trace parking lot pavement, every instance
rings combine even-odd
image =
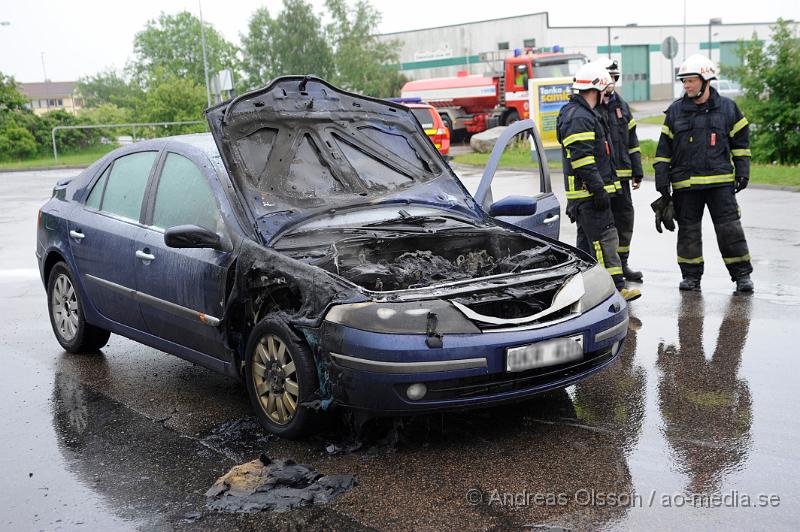
[[[51,333],[34,257],[36,211],[62,172],[0,173],[0,294],[6,326],[0,329],[0,432],[5,436],[0,458],[5,480],[0,485],[0,526],[12,530],[165,528],[212,529],[300,528],[467,529],[541,527],[648,529],[718,528],[733,529],[795,529],[798,516],[800,425],[794,417],[794,370],[798,370],[796,317],[800,309],[800,285],[795,270],[800,261],[800,230],[787,222],[798,209],[795,193],[749,188],[738,196],[754,263],[755,295],[734,296],[708,220],[705,227],[707,264],[702,293],[679,293],[674,233],[656,234],[648,204],[657,196],[650,181],[634,194],[637,216],[630,263],[644,271],[643,297],[631,305],[632,324],[621,356],[610,368],[577,385],[518,404],[494,409],[375,422],[359,437],[334,425],[319,436],[295,443],[267,436],[253,422],[245,393],[234,381],[115,335],[99,355],[71,355],[62,351]],[[305,463],[325,474],[355,474],[358,485],[329,504],[282,513],[218,514],[205,509],[204,491],[233,465],[256,459],[261,453]],[[494,197],[533,190],[531,177],[517,171],[499,174]],[[575,227],[562,217],[562,240],[574,243]],[[469,189],[475,185],[474,171],[458,169]],[[554,187],[563,200],[563,183],[554,178]]]

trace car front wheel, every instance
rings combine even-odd
[[[72,353],[95,352],[107,344],[111,332],[89,324],[85,320],[82,300],[73,280],[72,274],[64,262],[59,262],[53,268],[50,273],[47,290],[48,306],[50,321],[57,340],[65,350]]]
[[[317,412],[304,405],[318,389],[318,381],[312,353],[306,344],[294,334],[285,322],[267,318],[258,323],[251,333],[246,352],[245,377],[247,391],[260,423],[270,432],[283,437],[292,439],[305,435],[314,428],[318,419]]]

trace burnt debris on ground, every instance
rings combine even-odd
[[[298,507],[328,503],[335,497],[354,487],[356,483],[355,477],[351,475],[324,475],[305,465],[298,464],[291,460],[272,460],[263,453],[260,458],[234,467],[227,473],[218,479],[206,493],[207,505],[209,509],[221,512],[257,512],[264,511],[285,512]]]

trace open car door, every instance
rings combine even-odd
[[[474,197],[484,210],[492,216],[501,220],[555,239],[559,239],[560,227],[560,204],[551,187],[549,170],[542,142],[533,120],[528,119],[516,122],[507,127],[497,140]],[[532,159],[538,160],[539,172],[539,180],[534,179],[531,190],[521,190],[520,194],[507,196],[494,203],[492,193],[492,183],[502,155],[506,148],[516,142],[529,143]]]

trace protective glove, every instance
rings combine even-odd
[[[746,188],[749,182],[749,178],[747,177],[741,176],[737,176],[735,179],[735,193],[737,193]]]
[[[592,196],[594,208],[599,211],[605,210],[610,208],[610,198],[608,192],[603,188],[599,188],[593,192],[593,196]]]
[[[669,185],[663,185],[665,186],[658,187],[656,188],[659,193],[664,197],[669,198],[670,196],[670,190]]]
[[[656,229],[659,233],[663,233],[662,225],[671,232],[675,230],[675,213],[671,198],[668,196],[662,196],[650,204],[655,214],[655,223]]]

